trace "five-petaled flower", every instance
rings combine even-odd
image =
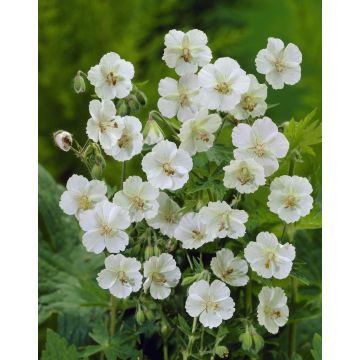
[[[142,161],[142,167],[147,176],[149,182],[155,187],[162,189],[176,190],[182,187],[189,180],[189,173],[193,165],[192,160],[189,154],[183,150],[177,148],[176,144],[167,140],[164,140],[154,146],[151,152],[145,155]]]
[[[101,59],[99,64],[92,67],[91,68],[88,73],[88,78],[90,82],[95,88],[96,95],[100,98],[110,100],[116,98],[123,98],[127,96],[132,89],[132,83],[131,81],[134,76],[134,68],[131,63],[120,58],[120,56],[113,52],[111,52],[104,55]]]
[[[150,289],[150,293],[153,298],[156,299],[162,300],[166,298],[170,295],[171,289],[177,285],[181,277],[180,269],[176,266],[176,262],[171,254],[163,253],[158,257],[154,256],[144,263],[144,276],[146,279],[143,285],[145,293]]]
[[[204,280],[199,280],[191,285],[189,289],[189,294],[185,306],[187,313],[193,317],[199,317],[200,323],[205,327],[212,328],[217,327],[221,324],[223,320],[227,320],[231,318],[235,311],[235,304],[233,300],[230,296],[230,289],[221,281],[215,280],[210,284]]]
[[[129,212],[130,218],[132,222],[138,222],[144,219],[150,219],[156,216],[159,205],[157,199],[159,195],[159,190],[147,182],[143,182],[139,176],[132,176],[127,178],[123,185],[123,189],[114,195],[113,202],[123,208],[127,209]]]
[[[142,276],[140,272],[141,264],[136,258],[129,258],[120,254],[108,256],[105,260],[105,268],[99,272],[97,279],[99,286],[104,289],[109,289],[111,294],[118,298],[127,298],[132,292],[136,292],[140,290],[142,283]]]
[[[237,147],[234,151],[235,158],[251,158],[257,161],[264,169],[265,176],[270,176],[278,169],[279,164],[277,159],[285,157],[289,148],[289,143],[285,136],[279,131],[275,123],[268,117],[264,117],[255,121],[252,126],[245,124],[239,124],[233,129],[232,136],[233,145]]]
[[[256,238],[256,242],[250,241],[244,250],[245,258],[250,264],[253,271],[257,272],[258,275],[267,278],[273,277],[279,279],[285,279],[289,274],[292,267],[292,262],[295,257],[295,247],[289,243],[281,244],[279,243],[277,238],[273,233],[265,232],[260,232]]]
[[[106,199],[107,188],[104,182],[97,180],[92,180],[90,181],[83,176],[74,174],[68,180],[66,186],[66,191],[62,194],[59,205],[62,210],[68,215],[74,215],[78,217],[80,213],[86,210],[92,209],[96,203],[100,202]]]
[[[268,83],[275,89],[283,89],[284,84],[293,85],[299,81],[301,77],[301,69],[300,65],[302,61],[302,55],[298,47],[290,42],[284,49],[284,44],[282,40],[270,37],[272,38],[268,38],[267,48],[259,51],[255,60],[256,68],[259,73],[264,74]]]
[[[210,48],[206,45],[208,41],[206,34],[199,30],[193,29],[185,33],[184,32],[172,29],[165,37],[165,45],[166,47],[162,58],[170,68],[175,68],[176,73],[181,76],[186,74],[195,73],[198,69],[199,66],[203,66],[207,64],[211,61],[212,55]]]
[[[130,225],[130,218],[127,211],[120,207],[106,200],[104,200],[96,205],[93,209],[84,211],[80,214],[79,221],[80,226],[85,232],[82,239],[84,245],[87,251],[97,254],[101,253],[106,248],[109,253],[117,253],[124,250],[128,244],[129,240],[127,234],[124,230]]]
[[[248,269],[248,265],[246,261],[238,257],[234,257],[233,252],[228,249],[224,248],[216,252],[216,257],[212,258],[210,266],[214,274],[223,281],[228,284],[232,286],[245,286],[249,280],[249,278],[247,275]]]
[[[287,298],[285,294],[284,290],[278,287],[270,287],[264,286],[259,294],[259,304],[257,310],[257,315],[259,324],[263,326],[272,334],[278,333],[280,327],[284,326],[288,320],[289,310],[287,304]]]
[[[274,179],[270,185],[270,193],[267,204],[272,212],[278,214],[279,217],[287,223],[292,223],[299,220],[300,218],[309,214],[313,206],[313,199],[311,195],[313,189],[307,178],[296,176],[290,176],[284,175]]]

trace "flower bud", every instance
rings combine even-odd
[[[136,96],[131,94],[126,98],[127,100],[127,105],[130,111],[130,112],[134,112],[139,111],[141,106]]]
[[[262,336],[259,335],[254,327],[251,324],[250,330],[252,337],[252,338],[254,345],[254,349],[255,353],[257,353],[262,349],[264,345],[264,341],[262,337]]]
[[[144,127],[143,133],[144,139],[144,143],[149,145],[153,145],[163,140],[164,140],[164,135],[160,127],[157,123],[153,118],[149,117],[149,118]]]
[[[145,319],[145,315],[142,309],[141,310],[141,306],[140,304],[137,308],[136,315],[135,313],[135,318],[138,324],[141,325],[144,323]]]
[[[62,150],[66,152],[69,151],[72,145],[72,140],[73,142],[72,136],[69,132],[61,130],[59,130],[53,134],[53,136],[56,146],[60,148]]]
[[[242,346],[243,350],[248,351],[251,349],[252,345],[252,338],[251,334],[249,330],[249,326],[247,324],[246,327],[245,332],[240,335],[239,339],[242,343]]]
[[[146,246],[145,251],[145,258],[146,260],[150,258],[150,257],[154,255],[153,247],[151,245],[147,245],[149,246]]]
[[[82,93],[86,91],[86,86],[84,78],[82,76],[80,71],[78,71],[74,79],[74,85],[73,83],[74,89],[74,90],[77,94]]]
[[[227,358],[229,354],[229,351],[227,347],[226,346],[218,345],[217,347],[216,345],[215,351],[216,355],[217,355],[221,358]]]
[[[156,244],[153,249],[154,255],[156,256],[160,256],[161,252],[158,246]]]
[[[116,105],[117,111],[117,115],[121,116],[125,116],[129,114],[129,108],[124,99],[120,99],[117,103]]]
[[[100,179],[103,173],[103,167],[100,165],[95,164],[91,169],[91,176],[96,179]]]
[[[141,91],[140,90],[136,91],[135,95],[138,101],[141,106],[145,106],[147,102],[147,98],[145,94]]]
[[[146,319],[150,321],[154,319],[154,315],[152,310],[147,308],[144,312]]]

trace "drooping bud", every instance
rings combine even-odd
[[[158,246],[156,244],[153,249],[154,255],[156,256],[160,256],[161,252]]]
[[[246,325],[245,332],[240,335],[239,339],[242,343],[242,346],[243,350],[248,351],[251,349],[252,345],[252,337],[250,332],[249,327],[250,326]]]
[[[74,76],[74,80],[73,87],[74,85],[74,90],[77,94],[82,93],[86,91],[86,86],[85,81],[82,75],[81,71],[78,71],[75,77]]]
[[[146,260],[148,259],[152,256],[154,255],[154,251],[152,246],[151,245],[147,245],[149,246],[146,246],[144,256],[145,254],[145,258]]]
[[[145,106],[147,102],[147,98],[145,94],[141,91],[140,90],[136,91],[135,95],[138,101],[141,106]]]
[[[152,145],[156,144],[161,141],[164,140],[164,134],[160,127],[154,119],[150,116],[144,127],[143,133],[144,141],[145,144]]]
[[[135,112],[139,111],[141,106],[136,96],[132,94],[131,94],[126,98],[127,104],[128,108],[129,106],[130,112]]]
[[[124,99],[119,99],[116,105],[117,113],[117,115],[121,116],[125,116],[129,114],[129,108],[127,104]]]
[[[135,313],[135,318],[138,324],[141,325],[144,323],[145,319],[145,315],[142,309],[141,310],[141,306],[140,304],[137,308],[136,315]]]
[[[226,346],[218,345],[217,347],[216,345],[215,351],[216,355],[217,355],[221,358],[227,358],[229,354],[229,351],[227,347]]]
[[[254,327],[254,326],[251,325],[250,328],[250,332],[252,336],[252,338],[254,345],[254,349],[255,353],[257,353],[262,349],[264,345],[264,341],[261,335],[259,335]]]
[[[73,142],[72,136],[69,132],[61,130],[57,130],[53,135],[54,141],[57,147],[66,152],[70,150],[72,145],[72,140]]]

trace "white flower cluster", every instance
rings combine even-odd
[[[286,157],[290,143],[269,117],[263,117],[267,109],[267,85],[259,83],[255,76],[246,73],[234,58],[220,58],[211,63],[212,57],[206,34],[199,30],[182,31],[172,30],[165,36],[164,62],[180,76],[179,80],[168,77],[160,80],[158,108],[165,118],[176,117],[181,125],[178,135],[180,145],[165,139],[161,129],[152,126],[157,123],[152,118],[148,137],[143,141],[141,121],[134,116],[118,116],[113,99],[124,99],[133,88],[134,66],[115,53],[107,53],[88,73],[88,78],[100,100],[92,100],[89,105],[90,116],[86,129],[89,139],[100,144],[106,154],[123,163],[143,151],[143,142],[153,147],[142,157],[141,166],[147,177],[147,182],[138,176],[130,176],[123,183],[122,189],[115,193],[111,201],[107,196],[107,186],[103,181],[87,179],[78,175],[71,176],[61,197],[60,206],[66,214],[75,215],[84,233],[82,240],[87,251],[97,254],[106,251],[105,267],[97,276],[99,286],[119,298],[125,298],[143,288],[145,293],[149,292],[152,298],[162,300],[168,297],[182,276],[173,255],[165,252],[151,257],[142,264],[135,258],[122,255],[129,243],[128,228],[142,221],[165,236],[176,239],[183,249],[197,249],[218,238],[237,239],[245,235],[249,215],[245,211],[234,208],[224,201],[211,201],[196,212],[185,212],[171,197],[171,192],[183,188],[193,167],[192,156],[211,148],[224,121],[224,113],[238,121],[247,119],[248,123],[240,123],[232,129],[232,143],[235,147],[233,160],[223,168],[225,186],[241,194],[253,193],[266,183],[266,179],[279,169],[279,159]],[[228,286],[243,287],[249,282],[248,266],[262,278],[284,279],[289,276],[295,256],[294,245],[280,243],[275,235],[269,232],[259,232],[255,241],[250,241],[244,249],[244,260],[227,248],[220,249],[209,263],[213,274],[217,279],[211,282],[209,278],[198,280],[190,286],[185,306],[189,316],[198,317],[203,326],[211,328],[219,326],[223,320],[231,319],[236,309]],[[312,208],[311,185],[307,179],[296,176],[280,176],[271,181],[268,202],[269,209],[287,223],[291,223],[308,214]],[[275,89],[281,89],[284,84],[295,84],[300,78],[301,53],[295,45],[289,44],[285,49],[281,40],[269,38],[267,48],[259,52],[255,61],[258,72],[266,75],[267,82]],[[273,334],[287,322],[289,312],[284,291],[279,288],[264,287],[259,294],[258,322]],[[63,147],[63,140],[56,134],[56,142]]]

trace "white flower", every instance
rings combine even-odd
[[[201,152],[206,151],[212,147],[215,138],[214,134],[220,126],[222,121],[220,116],[217,114],[208,114],[208,109],[202,109],[191,119],[182,124],[179,135],[181,142],[179,148],[185,150],[191,155],[193,155],[197,152]]]
[[[126,229],[130,224],[130,218],[127,211],[112,203],[107,200],[105,200],[96,204],[95,209],[87,210],[80,214],[79,220],[80,226],[85,232],[82,239],[84,245],[87,251],[97,254],[101,253],[105,248],[112,253],[117,253],[124,250],[128,243],[128,234],[122,230]]]
[[[244,70],[242,70],[237,62],[230,58],[226,57],[224,58],[220,58],[213,64],[209,64],[202,68],[198,74],[201,87],[201,101],[203,105],[209,109],[224,111],[233,110],[239,101],[240,96],[248,90],[250,82],[250,78],[246,74]]]
[[[272,334],[278,334],[279,328],[285,325],[288,319],[289,311],[287,304],[286,306],[287,300],[284,290],[278,287],[266,287],[268,286],[262,288],[261,292],[259,294],[259,304],[257,310],[257,314],[258,320],[260,325],[264,326]]]
[[[166,63],[169,68],[175,68],[176,73],[181,76],[187,74],[196,72],[199,66],[203,66],[209,63],[212,57],[211,51],[208,46],[206,46],[208,40],[205,33],[194,28],[186,33],[176,30],[170,30],[168,34],[165,35],[165,45],[166,47],[162,58]]]
[[[142,283],[142,276],[139,270],[141,269],[141,263],[134,258],[128,258],[120,254],[108,256],[105,260],[105,269],[104,269],[98,273],[97,279],[99,286],[103,289],[109,289],[111,294],[118,298],[127,298],[132,292],[136,292],[140,290]]]
[[[207,206],[200,209],[199,214],[202,221],[206,224],[208,231],[213,233],[215,237],[223,238],[228,237],[236,239],[245,235],[246,229],[244,224],[248,221],[248,214],[243,210],[233,209],[224,201],[218,201],[216,202],[209,202]]]
[[[134,76],[134,66],[129,62],[121,59],[119,55],[113,52],[111,52],[104,55],[101,59],[99,64],[92,67],[91,68],[88,73],[88,78],[91,84],[95,87],[95,91],[98,97],[104,99],[124,98],[129,94],[132,88],[131,80]]]
[[[95,204],[101,201],[106,199],[107,188],[104,182],[97,180],[92,180],[90,181],[83,176],[74,174],[68,180],[66,186],[66,191],[62,194],[59,205],[62,210],[68,215],[74,215],[77,217],[83,211],[94,208]]]
[[[254,75],[250,74],[248,76],[250,79],[250,85],[248,90],[240,96],[240,102],[236,106],[230,113],[238,120],[242,120],[246,119],[250,116],[254,118],[264,115],[267,109],[267,105],[265,101],[267,97],[267,85],[259,83]]]
[[[273,277],[279,279],[285,279],[289,274],[292,267],[292,262],[295,257],[295,247],[288,243],[284,244],[280,244],[277,238],[273,233],[265,232],[260,232],[256,238],[256,242],[249,242],[244,251],[245,258],[249,262],[252,269],[254,271],[260,276],[267,278]]]
[[[159,190],[147,182],[143,182],[139,176],[129,176],[123,185],[123,189],[114,195],[113,202],[119,206],[129,211],[130,219],[133,222],[138,222],[144,219],[149,219],[155,217],[159,206],[157,199],[159,195]]]
[[[144,275],[146,279],[143,286],[146,293],[150,287],[150,293],[153,298],[162,300],[166,298],[170,295],[171,289],[177,285],[181,277],[180,269],[176,266],[176,262],[171,254],[163,253],[159,257],[153,256],[150,259],[144,263]]]
[[[158,124],[154,119],[150,118],[149,118],[144,127],[143,134],[143,139],[144,137],[143,143],[149,145],[153,145],[158,143],[163,140],[164,140],[164,136],[163,132]]]
[[[223,281],[228,284],[232,286],[245,286],[249,280],[249,278],[247,275],[248,270],[248,266],[246,261],[234,256],[233,251],[224,248],[216,252],[216,257],[212,258],[211,263],[211,268],[214,274]]]
[[[87,123],[86,132],[89,138],[95,142],[99,141],[103,149],[108,149],[115,143],[117,139],[121,134],[123,127],[119,122],[120,117],[116,115],[116,110],[115,106],[113,102],[109,100],[104,100],[101,102],[98,100],[92,100],[89,105],[89,110],[91,117]]]
[[[104,149],[105,153],[111,156],[115,159],[119,161],[125,161],[130,159],[141,152],[143,145],[143,137],[141,133],[142,126],[140,121],[136,117],[130,116],[124,116],[117,122],[122,128],[121,135],[116,139],[114,144],[108,149]]]
[[[224,183],[225,187],[231,188],[235,188],[241,193],[252,193],[256,191],[258,187],[265,184],[266,180],[265,181],[264,168],[258,163],[252,159],[240,159],[240,158],[231,161],[229,165],[224,167],[225,174],[224,179]]]
[[[255,121],[252,126],[245,124],[239,124],[233,129],[232,136],[233,145],[237,147],[234,151],[235,158],[251,158],[255,160],[264,167],[265,176],[270,176],[278,169],[279,164],[277,159],[285,157],[289,148],[289,143],[286,137],[278,131],[276,124],[268,117],[264,117]]]
[[[199,317],[201,324],[205,327],[212,328],[217,327],[221,324],[223,320],[227,320],[231,318],[235,311],[235,304],[233,300],[230,296],[230,290],[224,283],[218,280],[215,280],[210,284],[203,279],[192,284],[189,289],[189,294],[185,306],[187,313],[193,317]]]
[[[60,148],[62,150],[66,152],[67,152],[71,149],[73,138],[72,140],[72,136],[69,132],[61,130],[59,130],[53,134],[53,136],[56,146]]]
[[[158,91],[161,96],[158,102],[158,107],[163,116],[170,118],[177,116],[179,121],[184,122],[192,117],[200,109],[199,96],[199,91],[200,87],[197,75],[193,74],[188,74],[181,77],[178,82],[174,79],[167,77],[159,81],[159,87]]]
[[[278,214],[279,217],[287,223],[292,223],[309,214],[313,204],[313,200],[310,194],[312,193],[312,186],[306,178],[297,176],[291,176],[284,175],[273,180],[270,186],[270,193],[267,204],[272,212]]]
[[[207,228],[206,224],[203,222],[198,214],[192,212],[187,214],[182,217],[179,224],[174,233],[174,237],[182,243],[182,247],[186,249],[197,249],[206,243],[214,240],[214,236]]]
[[[158,212],[156,216],[150,219],[146,219],[148,224],[155,229],[160,229],[161,233],[173,238],[175,230],[179,223],[180,217],[179,211],[180,209],[179,205],[172,200],[166,193],[160,192],[159,196],[157,200],[159,204]]]
[[[302,55],[298,47],[290,42],[284,49],[284,44],[282,40],[275,38],[268,38],[267,48],[259,51],[255,61],[257,71],[262,74],[265,74],[267,82],[275,89],[281,89],[284,87],[284,83],[290,85],[296,84],[301,79],[301,69],[300,64],[302,61]]]
[[[177,190],[183,186],[189,179],[189,173],[193,167],[192,160],[188,153],[181,149],[177,149],[176,144],[166,140],[164,140],[154,146],[151,152],[145,155],[142,161],[142,167],[147,176],[149,182],[154,186],[161,189]]]

